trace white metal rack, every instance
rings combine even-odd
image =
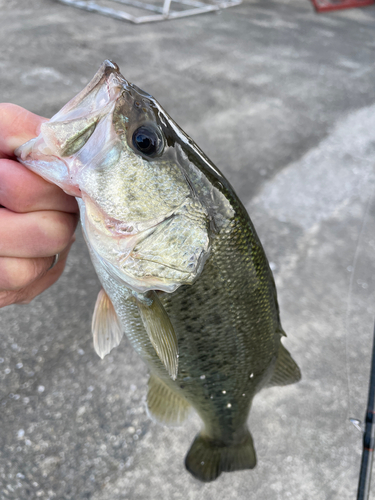
[[[113,1],[122,4],[153,12],[152,14],[141,16],[136,16],[122,10],[118,10],[103,6],[89,0],[56,0],[61,3],[81,9],[102,14],[123,21],[129,21],[136,24],[179,18],[218,10],[234,6],[241,4],[242,0],[227,0],[225,1],[215,0],[211,3],[207,3],[197,0],[164,0],[163,6],[154,5],[137,0],[111,0]],[[178,4],[188,8],[181,10],[171,10],[171,4]]]

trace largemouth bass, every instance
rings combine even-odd
[[[193,407],[203,421],[202,431],[197,435],[185,459],[186,468],[201,481],[213,481],[223,472],[254,468],[256,456],[247,421],[253,397],[263,387],[297,382],[300,378],[300,370],[281,342],[282,332],[274,280],[265,254],[248,214],[226,179],[197,146],[176,124],[153,97],[127,81],[113,62],[105,61],[91,82],[48,122],[43,123],[40,135],[19,148],[16,153],[24,165],[78,199],[83,231],[95,269],[102,284],[95,308],[92,325],[95,349],[101,357],[118,345],[124,332],[150,370],[147,401],[150,414],[157,420],[168,424],[181,424]]]

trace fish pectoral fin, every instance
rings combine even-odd
[[[300,370],[298,366],[295,362],[286,348],[280,342],[280,346],[276,363],[273,374],[270,380],[267,385],[267,387],[278,386],[282,386],[292,384],[298,382],[301,378],[301,374]]]
[[[185,459],[185,465],[187,470],[195,477],[201,481],[208,482],[215,480],[222,472],[229,472],[254,468],[256,464],[256,455],[251,434],[247,428],[243,440],[239,443],[227,445],[216,440],[211,439],[201,434],[197,435]]]
[[[165,367],[172,379],[176,380],[178,369],[178,344],[176,335],[172,324],[166,312],[155,291],[147,292],[146,300],[142,301],[136,295],[135,299],[139,309],[142,320],[151,342],[159,358]]]
[[[155,375],[151,373],[148,383],[147,404],[150,415],[152,418],[161,423],[169,425],[181,425],[188,415],[191,408],[186,399],[170,389],[162,380]]]
[[[123,332],[119,320],[112,303],[103,288],[99,292],[96,302],[92,320],[92,330],[94,346],[96,352],[102,359],[114,348],[118,346],[123,336]]]

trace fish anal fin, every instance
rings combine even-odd
[[[146,300],[142,301],[138,295],[135,299],[139,309],[142,320],[148,334],[150,340],[159,358],[165,367],[172,379],[176,380],[178,369],[178,347],[177,338],[172,324],[169,317],[155,291],[152,291],[147,293]]]
[[[94,310],[92,321],[92,330],[94,346],[96,352],[102,359],[114,348],[118,346],[123,336],[123,332],[117,315],[110,299],[102,287],[98,295]]]
[[[195,477],[203,482],[209,482],[214,480],[223,472],[229,472],[250,469],[254,468],[256,464],[256,455],[252,438],[250,433],[246,428],[246,433],[243,440],[238,444],[227,445],[199,434],[196,437],[185,459],[185,465],[188,471]]]
[[[148,383],[147,405],[151,417],[161,423],[169,425],[181,425],[188,415],[191,408],[186,399],[173,391],[159,378],[155,375],[151,373]]]
[[[286,348],[280,342],[280,346],[278,355],[273,374],[270,380],[267,385],[267,387],[278,386],[282,386],[292,384],[298,382],[301,378],[301,374],[300,370],[298,366],[295,362]]]

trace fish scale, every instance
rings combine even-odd
[[[223,406],[231,402],[227,398],[245,400],[241,394],[245,393],[246,407],[257,390],[260,376],[276,358],[280,336],[277,330],[278,317],[276,307],[270,316],[270,304],[273,299],[272,292],[267,285],[255,289],[253,279],[253,263],[257,261],[254,255],[249,265],[244,267],[243,261],[252,246],[252,232],[246,231],[251,241],[247,241],[240,235],[244,249],[239,249],[237,241],[234,237],[243,223],[239,217],[231,227],[231,233],[224,231],[217,235],[212,245],[211,256],[198,280],[193,287],[183,287],[170,296],[164,294],[162,301],[179,335],[179,360],[180,370],[190,375],[189,367],[194,366],[196,373],[205,374],[204,385],[199,378],[192,376],[192,393],[196,395],[197,385],[205,387],[205,392],[210,393],[211,374],[215,377],[222,365],[227,379],[222,385],[221,390],[226,390],[226,394],[218,396]],[[209,358],[202,366],[199,352],[208,353]],[[194,335],[181,335],[187,326],[195,331]],[[265,257],[260,245],[256,240],[260,260]],[[263,316],[267,320],[262,323],[262,329],[258,327],[258,318]],[[183,303],[189,303],[188,312],[180,311]],[[239,379],[235,375],[237,371],[248,375]],[[243,258],[238,260],[235,255],[240,250]],[[251,329],[257,325],[256,335],[251,335]],[[263,273],[270,273],[266,266],[262,265]],[[230,284],[225,277],[231,275]],[[254,373],[253,379],[249,379],[250,373]],[[202,303],[207,306],[202,310]],[[200,316],[195,316],[198,309]],[[196,319],[191,321],[193,314]]]

